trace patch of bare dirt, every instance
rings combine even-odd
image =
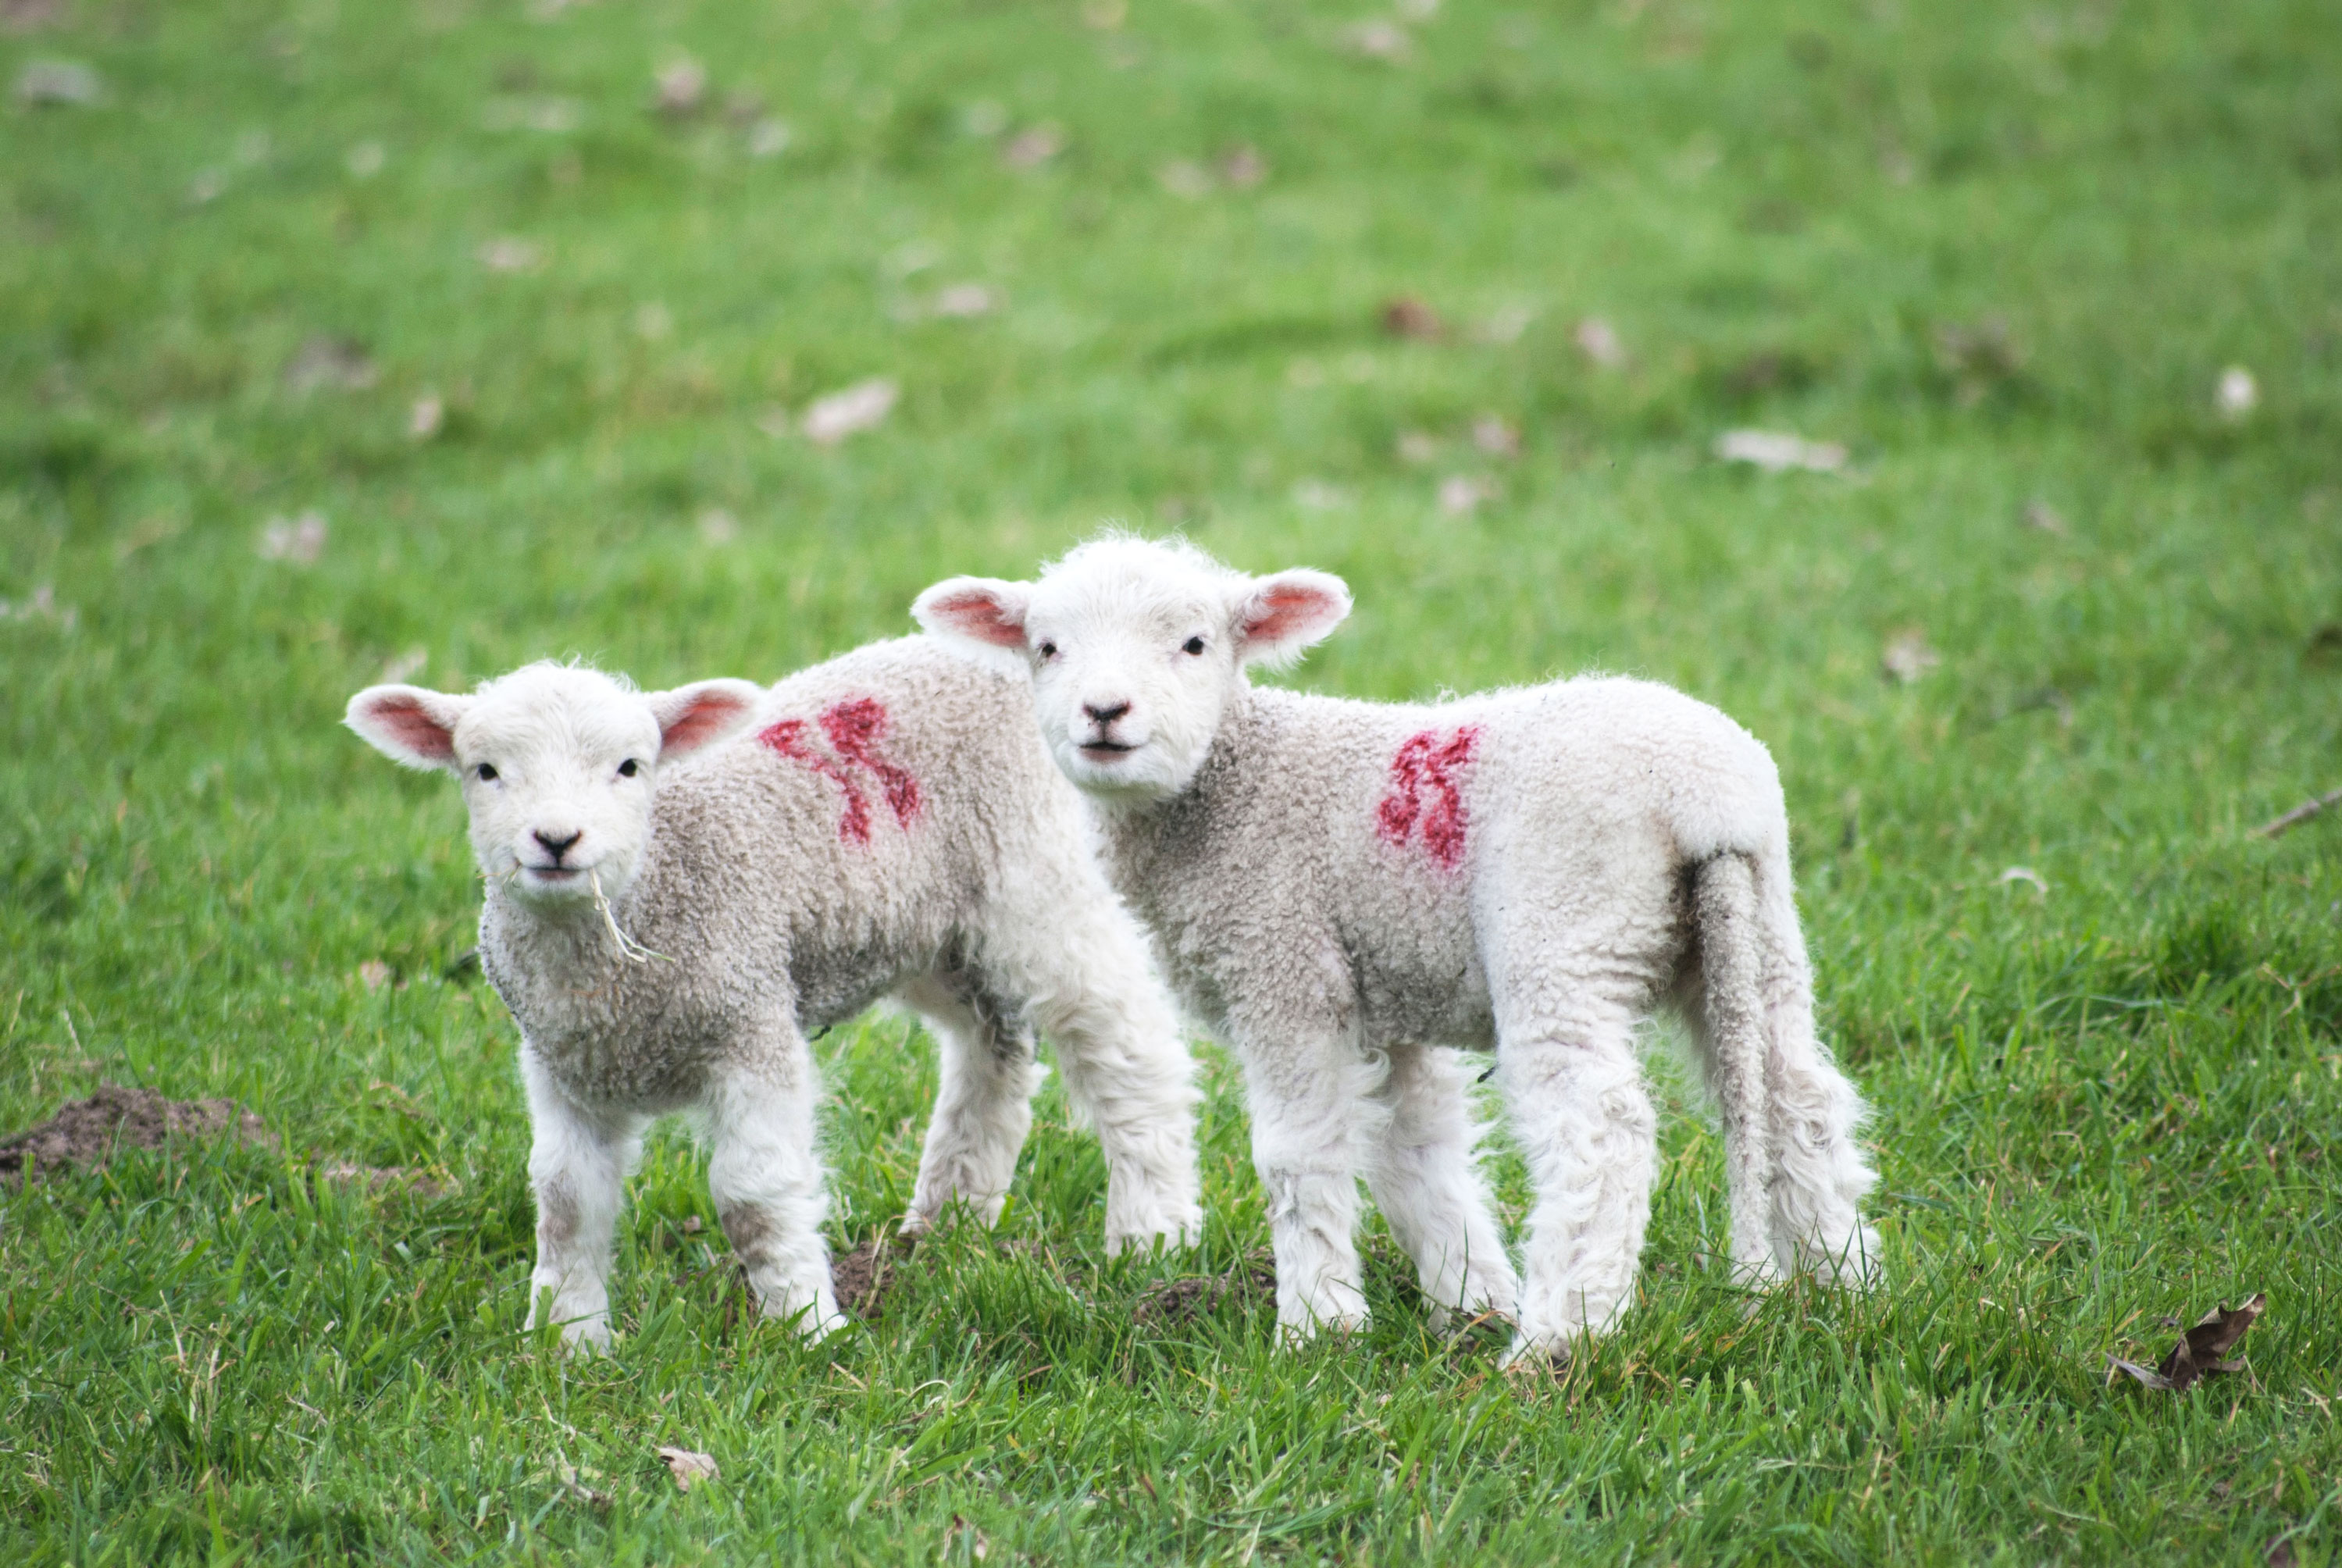
[[[105,1165],[119,1149],[156,1149],[175,1135],[207,1141],[231,1130],[245,1141],[274,1148],[277,1141],[255,1114],[229,1099],[175,1102],[149,1088],[107,1084],[85,1100],[66,1104],[48,1121],[0,1141],[0,1176],[25,1180],[55,1167],[88,1169]]]
[[[901,1247],[895,1239],[883,1233],[868,1239],[832,1262],[833,1287],[840,1308],[860,1321],[874,1322],[883,1316],[885,1299],[896,1283]]]
[[[1220,1314],[1222,1311],[1275,1300],[1276,1277],[1272,1255],[1264,1250],[1248,1253],[1235,1268],[1221,1275],[1194,1276],[1161,1282],[1143,1292],[1135,1314],[1138,1322],[1174,1327]]]

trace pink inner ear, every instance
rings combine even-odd
[[[1273,644],[1314,630],[1329,619],[1338,617],[1342,606],[1335,596],[1317,587],[1296,584],[1276,584],[1264,589],[1256,596],[1245,627],[1248,640]]]
[[[696,698],[690,707],[662,730],[662,754],[680,754],[696,749],[723,732],[750,704],[732,693],[710,692]]]
[[[1005,648],[1021,648],[1026,641],[1021,621],[1010,619],[994,593],[980,589],[971,589],[933,601],[928,607],[929,614],[947,623],[958,633]]]
[[[415,698],[391,695],[378,700],[370,708],[369,717],[404,748],[420,760],[442,764],[453,761],[452,733],[431,717]]]

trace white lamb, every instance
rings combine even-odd
[[[1097,1130],[1108,1162],[1107,1248],[1194,1241],[1200,1228],[1191,1062],[1136,924],[1109,888],[1088,846],[1081,804],[1033,733],[1029,684],[926,637],[871,645],[764,688],[723,679],[647,694],[591,669],[535,664],[460,696],[390,684],[357,694],[346,723],[395,761],[458,775],[486,889],[479,944],[485,971],[523,1029],[520,1061],[534,1126],[530,1174],[538,1210],[534,1322],[549,1313],[567,1339],[608,1343],[607,1278],[623,1182],[652,1116],[689,1113],[711,1138],[710,1193],[761,1310],[818,1336],[840,1323],[821,1224],[826,1203],[815,1122],[816,1074],[806,1037],[893,993],[923,1014],[939,1040],[941,1084],[906,1224],[933,1226],[956,1201],[996,1221],[1030,1124],[1035,1026],[1054,1038],[1069,1095]]]
[[[1275,1246],[1280,1323],[1296,1335],[1365,1321],[1354,1237],[1360,1168],[1432,1303],[1512,1317],[1516,1358],[1565,1353],[1573,1335],[1603,1332],[1632,1299],[1655,1173],[1655,1121],[1633,1040],[1644,1016],[1672,1001],[1688,1020],[1726,1130],[1735,1263],[1766,1282],[1803,1264],[1852,1282],[1872,1277],[1877,1246],[1857,1205],[1875,1179],[1853,1137],[1864,1107],[1814,1034],[1810,974],[1793,899],[1784,796],[1763,745],[1716,711],[1657,684],[1588,678],[1419,705],[1377,704],[1251,686],[1246,666],[1291,661],[1347,615],[1351,597],[1338,578],[1303,569],[1252,579],[1189,547],[1115,536],[1086,544],[1029,584],[962,577],[930,587],[914,608],[923,625],[1026,654],[1035,675],[1040,728],[1060,768],[1100,806],[1112,877],[1151,927],[1176,990],[1242,1059]],[[1536,1187],[1521,1283],[1513,1274],[1474,1159],[1475,1137],[1458,1062],[1442,1044],[1488,1049]]]

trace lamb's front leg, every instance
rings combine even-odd
[[[1368,1185],[1394,1235],[1417,1266],[1419,1285],[1430,1303],[1434,1327],[1445,1327],[1450,1310],[1512,1317],[1519,1289],[1474,1154],[1477,1140],[1462,1068],[1452,1052],[1409,1043],[1389,1050],[1389,1071],[1376,1097],[1388,1111],[1388,1121],[1372,1144],[1368,1163]]]
[[[1032,1121],[1031,1098],[1041,1078],[1029,1029],[973,974],[955,972],[921,979],[906,987],[902,995],[925,1016],[938,1042],[939,1088],[905,1224],[906,1231],[923,1232],[939,1223],[955,1203],[964,1203],[986,1226],[997,1222]]]
[[[755,1063],[735,1069],[715,1085],[705,1109],[711,1145],[708,1182],[720,1223],[745,1271],[761,1314],[789,1322],[809,1338],[819,1339],[845,1324],[835,1300],[827,1248],[821,1228],[827,1209],[824,1173],[817,1152],[814,1109],[817,1090],[810,1053],[793,1031]]]
[[[1256,1166],[1266,1197],[1274,1253],[1280,1330],[1294,1340],[1308,1339],[1323,1327],[1348,1333],[1368,1323],[1355,1233],[1358,1213],[1358,1126],[1373,1074],[1332,1038],[1267,1046],[1238,1041],[1246,1070]]]
[[[597,1114],[571,1098],[525,1044],[519,1059],[533,1125],[529,1173],[536,1206],[537,1256],[531,1278],[530,1327],[556,1323],[565,1343],[600,1350],[611,1343],[606,1283],[612,1262],[615,1227],[623,1199],[623,1183],[639,1154],[641,1118]]]

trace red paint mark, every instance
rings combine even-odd
[[[865,769],[877,779],[898,824],[907,828],[918,812],[921,797],[913,774],[879,756],[874,747],[886,732],[889,715],[876,699],[861,698],[839,702],[821,713],[817,721],[836,757],[825,754],[812,746],[806,720],[783,720],[769,726],[756,736],[759,743],[837,784],[845,798],[839,828],[840,839],[866,844],[870,841],[871,816],[868,800],[855,768]]]
[[[1377,828],[1381,838],[1396,846],[1405,846],[1419,824],[1424,845],[1436,863],[1451,871],[1461,864],[1466,845],[1466,814],[1458,773],[1471,762],[1480,734],[1479,725],[1463,725],[1442,742],[1436,731],[1425,731],[1409,737],[1396,753],[1390,766],[1391,790],[1377,805]]]

